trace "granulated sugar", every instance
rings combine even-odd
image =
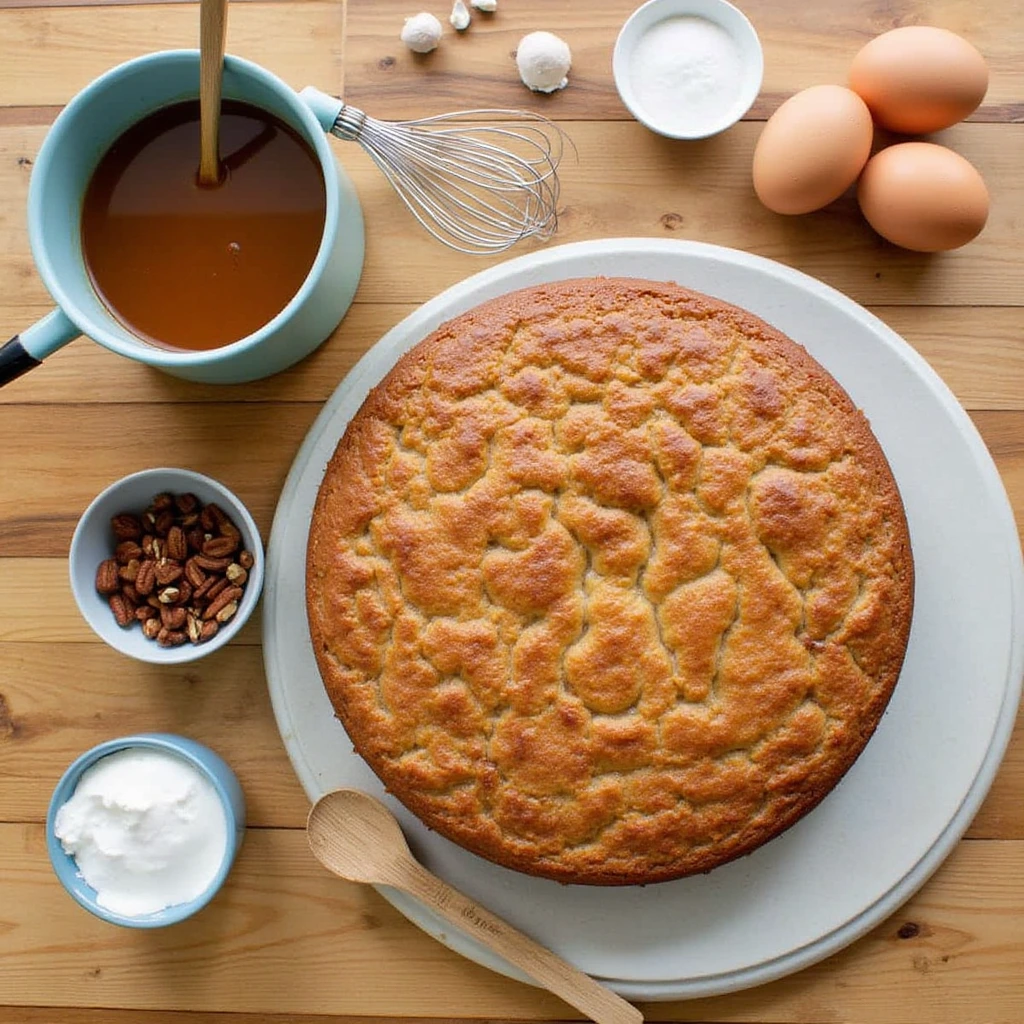
[[[737,101],[743,79],[743,69],[739,50],[729,34],[717,24],[697,16],[672,17],[656,24],[641,37],[630,59],[630,79],[637,103],[662,127],[669,131],[696,135],[715,126]]]

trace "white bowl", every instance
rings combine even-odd
[[[94,632],[109,645],[124,654],[141,661],[157,664],[180,664],[201,658],[224,646],[237,634],[251,614],[260,596],[264,573],[264,552],[257,526],[243,504],[230,490],[211,478],[187,469],[155,468],[133,474],[116,481],[96,497],[81,516],[72,538],[69,557],[70,583],[79,609]],[[116,543],[110,524],[112,516],[122,512],[142,513],[157,494],[166,492],[174,494],[193,493],[204,503],[217,503],[232,520],[242,534],[242,547],[252,553],[254,560],[236,613],[210,640],[196,644],[190,642],[174,647],[163,647],[145,636],[138,624],[122,629],[116,622],[106,597],[96,590],[96,573],[101,562],[113,557]]]
[[[698,139],[715,135],[736,123],[750,109],[761,88],[764,64],[762,47],[754,27],[742,12],[725,0],[650,0],[632,14],[619,33],[613,52],[613,75],[619,94],[625,105],[637,120],[656,133],[675,139]],[[740,78],[734,100],[724,109],[709,120],[706,108],[696,110],[692,119],[673,117],[670,122],[656,111],[646,108],[634,88],[631,72],[632,57],[643,36],[656,25],[669,18],[695,17],[707,20],[726,32],[738,50],[740,61]]]

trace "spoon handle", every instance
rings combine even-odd
[[[201,0],[200,11],[200,158],[199,179],[202,184],[215,185],[220,177],[219,154],[219,127],[225,45],[227,9],[227,0]]]
[[[403,871],[402,878],[389,881],[418,899],[439,915],[503,957],[598,1024],[641,1024],[644,1018],[638,1009],[465,895],[450,886],[414,861],[408,864],[408,873]]]

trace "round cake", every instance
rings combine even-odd
[[[354,746],[394,796],[430,827],[463,847],[509,868],[569,883],[645,884],[710,870],[771,840],[815,806],[848,770],[874,731],[899,676],[912,618],[913,566],[904,511],[890,468],[866,420],[835,380],[803,348],[748,312],[679,286],[634,279],[581,279],[536,286],[484,303],[439,328],[399,360],[351,421],[327,468],[313,513],[308,546],[307,603],[314,650],[328,695]]]

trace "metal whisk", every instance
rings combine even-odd
[[[410,212],[435,239],[463,253],[498,254],[526,237],[549,238],[556,230],[559,187],[557,168],[563,154],[564,132],[548,119],[528,111],[501,109],[478,109],[398,122],[378,121],[356,108],[343,103],[331,130],[337,137],[358,142],[380,168]]]

